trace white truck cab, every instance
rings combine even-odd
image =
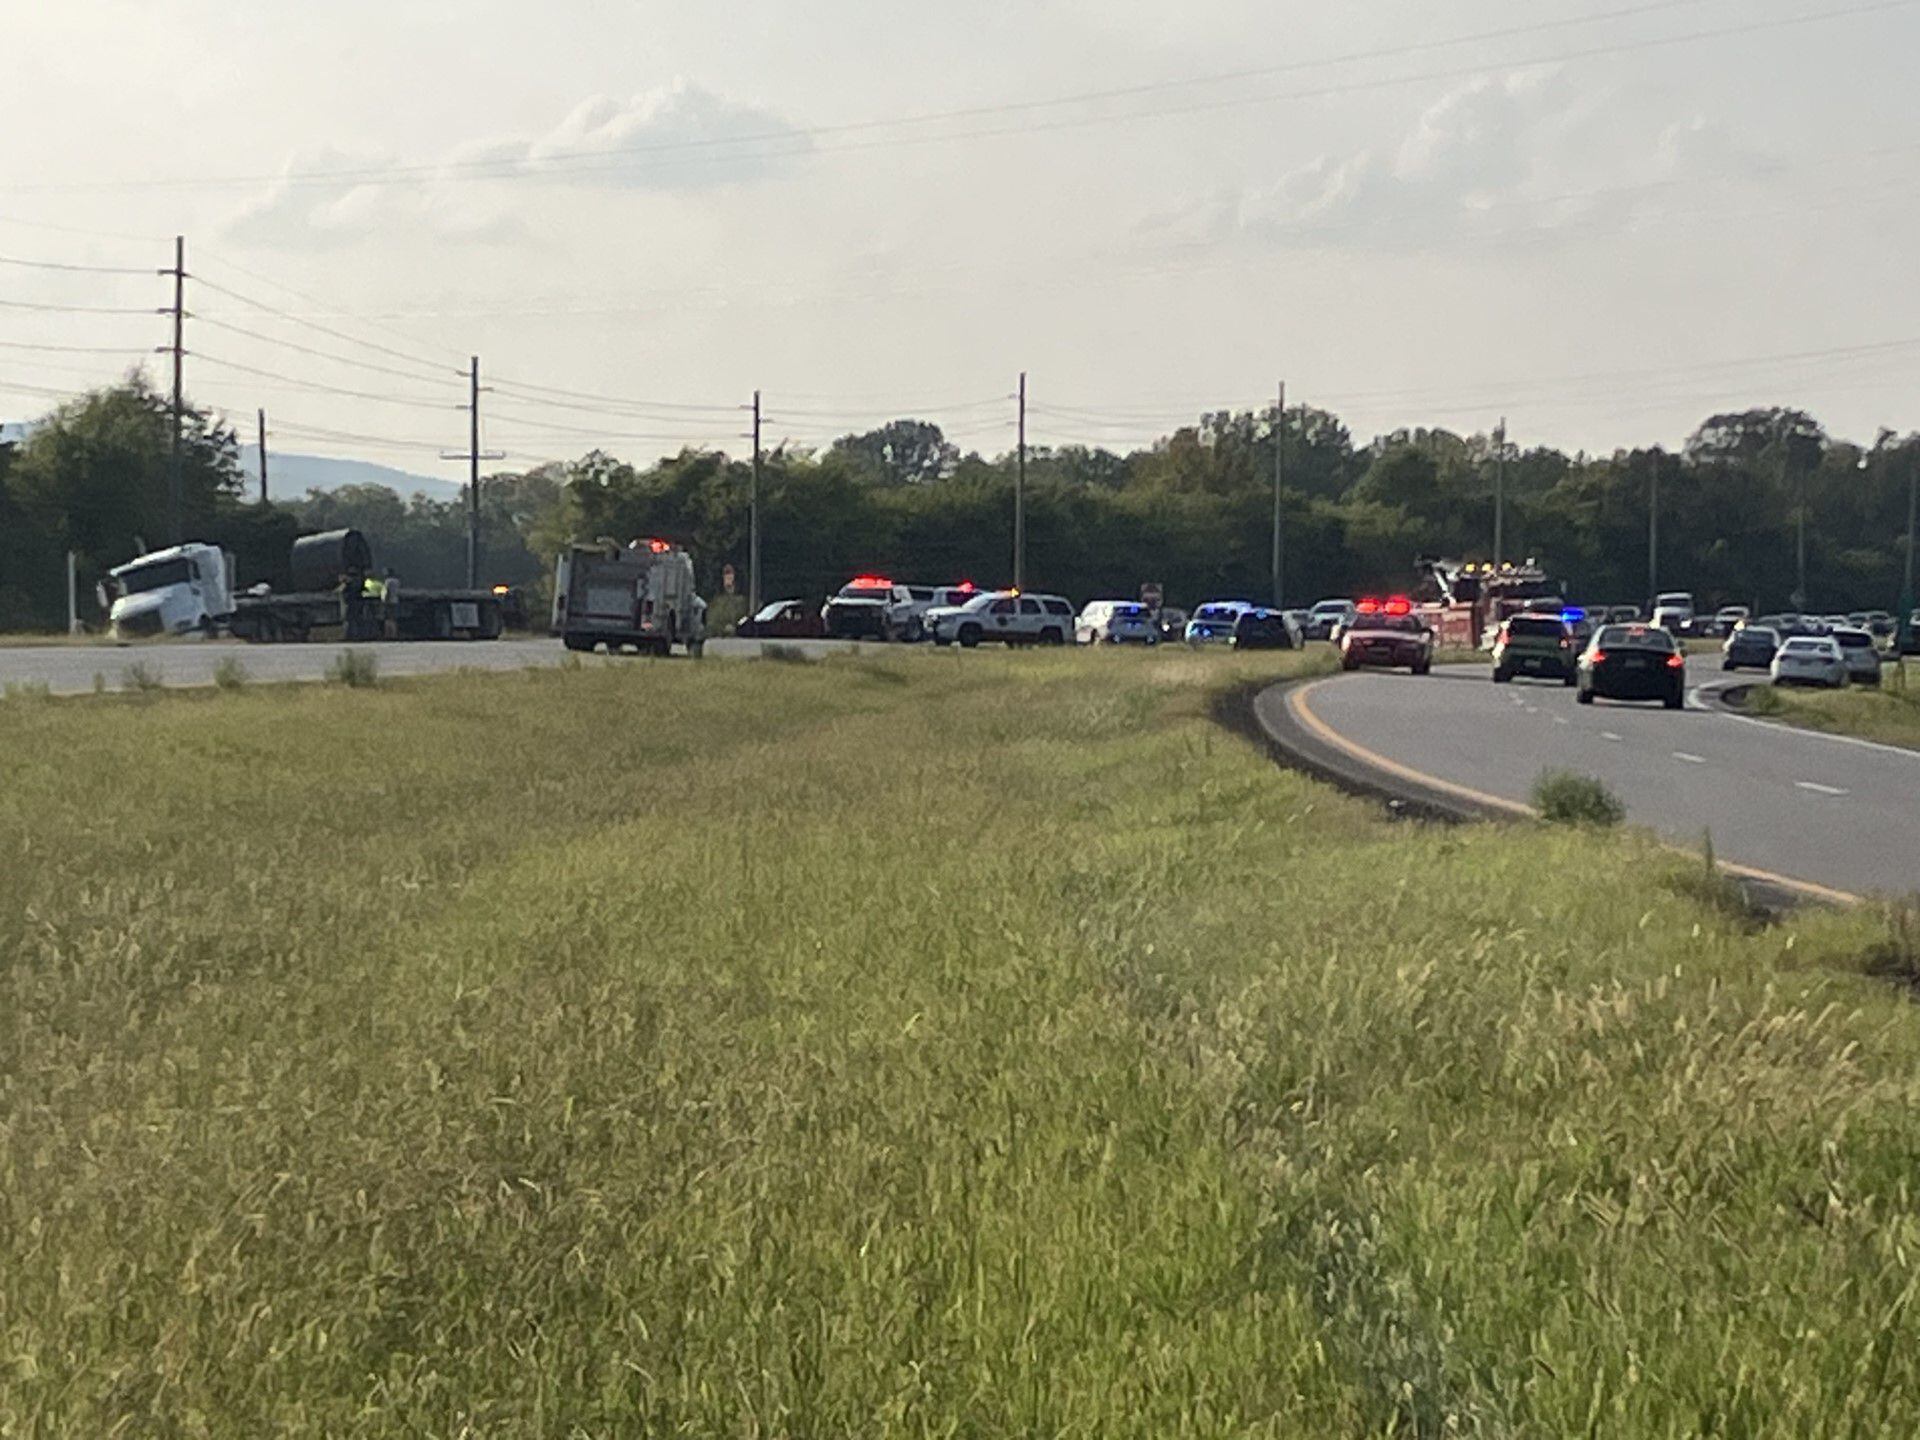
[[[233,562],[230,554],[212,545],[189,543],[146,554],[112,570],[101,588],[114,638],[122,640],[213,631],[231,618],[235,608],[232,588]]]

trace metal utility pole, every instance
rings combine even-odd
[[[1909,506],[1903,590],[1899,608],[1898,634],[1903,656],[1911,638],[1916,600],[1916,533],[1920,528],[1920,471],[1920,445],[1916,445],[1909,459]]]
[[[480,397],[483,391],[480,381],[480,358],[474,355],[471,359],[469,414],[470,427],[469,446],[465,452],[442,452],[441,458],[467,460],[469,467],[468,503],[468,528],[466,562],[467,589],[476,589],[479,585],[480,542],[480,465],[483,460],[505,459],[504,451],[483,452],[480,447]]]
[[[182,438],[184,403],[183,369],[184,355],[184,284],[186,277],[184,236],[176,236],[175,267],[169,272],[174,280],[172,361],[171,440],[168,475],[168,504],[169,532],[173,544],[185,542],[183,508]]]
[[[1024,371],[1019,377],[1017,433],[1017,457],[1014,528],[1014,572],[1013,589],[1024,590],[1024,561],[1025,539],[1024,498],[1026,471],[1026,433],[1027,377]]]
[[[269,499],[267,428],[265,408],[260,408],[257,412],[257,425],[259,472],[259,497],[262,505],[267,504]]]
[[[1504,499],[1506,462],[1507,422],[1503,416],[1495,433],[1496,447],[1496,481],[1493,556],[1494,564],[1497,570],[1504,561]]]
[[[1284,467],[1283,457],[1286,413],[1286,388],[1283,380],[1278,387],[1277,404],[1273,434],[1275,447],[1272,542],[1272,582],[1273,604],[1277,609],[1284,606],[1284,556],[1282,494]]]
[[[756,389],[753,400],[753,458],[750,497],[750,517],[748,603],[750,616],[757,615],[761,607],[761,531],[760,496],[762,473],[762,414],[761,393]]]
[[[1803,470],[1796,475],[1796,569],[1797,583],[1795,607],[1804,611],[1808,605],[1807,578],[1806,495],[1805,476]],[[1782,464],[1791,465],[1790,455],[1784,455]]]
[[[1660,454],[1656,452],[1651,456],[1648,549],[1648,571],[1647,594],[1650,607],[1654,597],[1658,595],[1658,547]]]

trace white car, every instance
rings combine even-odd
[[[1728,605],[1716,612],[1713,623],[1713,633],[1718,637],[1725,638],[1751,619],[1752,612],[1750,607],[1743,605]]]
[[[1671,635],[1678,637],[1688,628],[1693,617],[1691,609],[1674,606],[1661,605],[1654,608],[1651,623],[1654,628],[1663,629]]]
[[[1351,620],[1357,609],[1355,602],[1344,599],[1328,599],[1315,604],[1309,614],[1309,622],[1305,630],[1306,639],[1330,640],[1335,638],[1335,631]]]
[[[1853,627],[1839,627],[1833,631],[1830,638],[1839,645],[1851,681],[1875,685],[1880,684],[1882,659],[1874,637],[1869,629]]]
[[[1084,607],[1075,623],[1074,638],[1078,644],[1122,643],[1158,644],[1158,628],[1144,603],[1119,600],[1095,600]]]
[[[982,593],[960,607],[944,607],[929,611],[925,620],[935,645],[957,644],[970,649],[985,641],[1019,644],[1064,645],[1073,635],[1075,616],[1071,603],[1061,597],[1004,591]]]
[[[915,585],[904,586],[905,597],[895,599],[886,605],[883,635],[886,639],[916,644],[927,637],[926,615],[933,609],[958,607],[967,603],[980,592],[972,584],[938,587]]]
[[[1777,651],[1770,667],[1770,675],[1776,685],[1803,684],[1842,689],[1848,682],[1848,667],[1840,646],[1831,636],[1791,636]]]

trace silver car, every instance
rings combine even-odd
[[[1804,635],[1788,638],[1776,653],[1770,668],[1771,678],[1776,685],[1812,685],[1830,688],[1842,688],[1848,683],[1848,666],[1838,643],[1828,635]]]
[[[1846,664],[1849,679],[1855,682],[1878,685],[1881,679],[1882,657],[1872,632],[1864,627],[1841,627],[1834,630],[1830,638],[1838,644]]]

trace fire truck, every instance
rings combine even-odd
[[[1477,648],[1490,646],[1502,623],[1512,615],[1529,610],[1565,610],[1565,584],[1552,578],[1532,559],[1519,563],[1462,562],[1424,555],[1415,562],[1421,577],[1419,589],[1420,608],[1441,645]]]

